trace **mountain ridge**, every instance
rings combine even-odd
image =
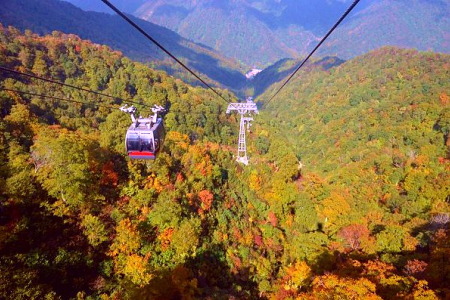
[[[348,2],[317,0],[312,5],[306,1],[225,1],[219,5],[213,4],[208,0],[192,2],[188,5],[176,0],[147,1],[134,13],[138,16],[169,28],[192,40],[201,42],[229,56],[239,59],[249,65],[266,66],[283,58],[297,58],[308,53],[315,45],[318,39],[325,34],[349,6]],[[387,1],[388,0],[361,2],[321,49],[320,56],[334,55],[346,59],[359,55],[382,46],[389,45],[426,50],[430,49],[437,52],[450,52],[450,41],[447,33],[450,29],[450,20],[442,17],[435,20],[436,17],[450,15],[450,5],[440,0],[421,0],[407,1],[403,0]],[[170,14],[180,7],[184,8],[180,14]],[[365,31],[358,30],[362,24]],[[268,36],[270,41],[265,40]]]
[[[358,49],[356,54],[361,55],[375,49],[385,46],[395,46],[403,48],[414,48],[421,51],[428,51],[450,53],[450,18],[446,17],[450,15],[450,3],[438,0],[420,0],[408,1],[400,0],[394,1],[382,0],[367,8],[358,12],[343,26],[337,30],[318,52],[319,55],[338,53],[341,58],[348,59],[354,56],[352,49]],[[362,35],[365,39],[359,39]]]
[[[29,0],[13,0],[5,2],[0,8],[0,19],[5,26],[11,25],[22,30],[29,29],[41,34],[47,34],[57,30],[78,35],[82,38],[91,40],[96,43],[104,44],[121,51],[129,57],[142,61],[151,61],[154,66],[158,66],[158,62],[169,73],[177,73],[190,82],[198,82],[193,77],[172,61],[158,48],[152,43],[147,40],[118,16],[94,12],[85,12],[67,2],[55,0],[45,0],[41,1]],[[236,90],[246,81],[243,74],[246,70],[234,60],[224,57],[211,49],[185,39],[169,29],[132,17],[143,29],[151,33],[155,39],[165,46],[180,59],[185,61],[187,65],[204,74],[210,79],[211,84],[220,85],[219,82],[229,88]]]

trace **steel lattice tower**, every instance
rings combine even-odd
[[[236,160],[248,166],[248,159],[246,149],[246,130],[245,126],[246,124],[249,131],[250,123],[253,119],[252,117],[246,117],[245,115],[253,112],[258,114],[258,110],[256,105],[257,104],[253,102],[250,96],[245,102],[241,103],[230,103],[228,107],[226,112],[227,114],[233,111],[237,111],[241,115],[240,120],[240,127],[238,143],[237,159]]]

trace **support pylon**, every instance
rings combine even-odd
[[[254,118],[244,116],[247,114],[252,112],[259,113],[256,105],[251,98],[247,98],[246,103],[230,103],[227,109],[227,113],[230,113],[232,111],[237,111],[240,115],[240,126],[238,144],[237,158],[235,159],[239,162],[248,165],[248,160],[246,148],[246,130],[245,126],[247,123],[247,131],[251,125],[250,123]]]

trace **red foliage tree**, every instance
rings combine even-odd
[[[413,276],[417,277],[421,275],[426,269],[428,264],[426,262],[419,260],[415,259],[413,260],[409,260],[405,266],[403,270],[404,273],[409,276]]]
[[[366,240],[370,237],[370,232],[366,226],[361,224],[352,224],[341,229],[341,230],[338,235],[345,240],[346,244],[350,247],[351,250],[357,250],[361,249],[361,244],[362,240],[366,239]]]
[[[113,162],[109,161],[102,166],[102,176],[100,180],[100,184],[104,185],[117,186],[119,178],[118,174],[115,171]]]
[[[276,216],[273,212],[269,212],[268,215],[268,219],[272,226],[276,227],[278,224],[278,220]]]
[[[198,196],[200,200],[200,204],[201,208],[203,211],[207,211],[211,208],[214,196],[213,195],[210,191],[206,190],[203,190],[199,192]]]

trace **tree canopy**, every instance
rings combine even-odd
[[[310,68],[298,76],[255,120],[248,142],[251,163],[247,168],[237,164],[233,157],[239,127],[236,118],[225,114],[227,103],[204,89],[190,86],[164,73],[132,61],[107,47],[57,32],[45,37],[3,26],[0,31],[0,65],[142,103],[138,108],[144,113],[147,105],[159,104],[169,108],[165,121],[167,133],[162,151],[154,162],[132,161],[127,158],[122,144],[129,122],[127,114],[94,104],[118,106],[122,101],[1,72],[1,87],[80,101],[86,104],[78,104],[8,91],[0,92],[0,297],[12,299],[114,299],[137,298],[160,299],[230,298],[249,299],[354,299],[443,298],[449,294],[449,209],[450,193],[449,90],[450,56],[391,48],[383,48],[330,69]],[[228,91],[220,91],[231,102],[237,101]]]

